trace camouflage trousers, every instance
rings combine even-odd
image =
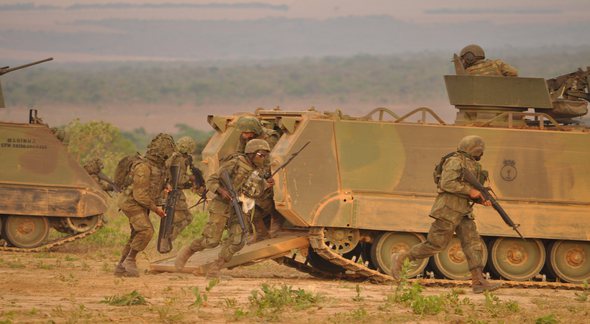
[[[453,237],[455,231],[459,240],[460,240],[462,249],[467,261],[469,269],[483,268],[483,247],[474,220],[468,216],[463,216],[454,223],[448,220],[440,219],[436,219],[431,226],[426,241],[412,247],[409,252],[409,259],[414,260],[427,258],[440,252],[447,247]]]
[[[193,253],[209,248],[213,248],[222,243],[222,248],[219,254],[219,258],[225,262],[229,262],[234,254],[243,248],[246,240],[242,240],[243,232],[234,214],[232,206],[218,198],[214,198],[209,205],[209,218],[204,228],[202,237],[196,239],[190,244],[190,248]],[[229,237],[221,243],[222,234],[227,225]]]
[[[149,210],[145,209],[137,210],[139,209],[128,210],[130,211],[123,210],[124,214],[128,217],[130,225],[131,233],[130,237],[123,251],[127,251],[131,249],[138,251],[143,251],[147,246],[152,238],[154,234],[154,229],[152,224],[149,218]]]
[[[170,239],[174,241],[179,234],[189,225],[192,223],[193,217],[192,213],[187,209],[182,210],[176,210],[174,214],[173,227]]]

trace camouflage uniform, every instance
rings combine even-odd
[[[256,199],[256,206],[253,212],[252,223],[255,230],[255,236],[252,242],[259,241],[270,236],[265,222],[265,218],[271,217],[271,223],[279,223],[278,226],[283,222],[283,219],[278,217],[274,207],[273,188],[268,188],[260,197]],[[263,126],[257,118],[245,116],[238,120],[237,127],[243,132],[252,132],[256,134],[254,138],[250,139],[246,139],[241,136],[237,148],[237,153],[244,153],[244,149],[247,143],[253,139],[260,139],[265,140],[269,145],[271,151],[280,138],[279,132]],[[270,160],[264,167],[259,170],[259,174],[270,174]]]
[[[207,248],[212,248],[220,245],[223,232],[227,225],[229,235],[227,239],[223,241],[221,250],[218,259],[213,266],[215,271],[219,270],[223,264],[228,262],[236,252],[242,249],[246,241],[242,239],[243,233],[234,210],[230,202],[225,200],[219,193],[209,203],[209,219],[203,230],[202,237],[194,240],[190,245],[186,246],[179,252],[175,264],[178,270],[182,269],[192,254]],[[220,176],[225,170],[232,181],[232,185],[238,196],[244,194],[251,198],[256,198],[264,190],[265,184],[265,180],[259,177],[252,177],[252,173],[257,169],[250,158],[243,154],[236,155],[231,159],[222,163],[218,172],[211,175],[207,181],[206,186],[210,192],[218,193],[218,189],[222,188]],[[268,144],[261,140],[252,140],[245,149],[248,153],[248,146],[258,141],[263,142],[268,149]],[[244,215],[245,221],[249,221],[247,215]]]
[[[188,173],[192,160],[189,154],[190,154],[195,150],[196,144],[190,137],[182,137],[177,142],[178,152],[175,152],[166,163],[168,171],[171,166],[178,166],[180,170],[180,176],[178,180],[178,187],[184,189],[188,189],[192,187],[193,183]],[[185,193],[181,190],[176,204],[172,232],[170,238],[172,242],[180,233],[185,228],[192,222],[193,216],[190,212],[188,206]]]
[[[478,178],[482,175],[481,165],[465,152],[459,151],[444,162],[442,173],[438,188],[438,193],[429,215],[436,220],[432,224],[426,241],[411,248],[408,257],[412,260],[427,258],[441,251],[446,248],[453,236],[454,232],[456,232],[467,260],[470,270],[483,267],[482,259],[483,247],[473,219],[471,200],[468,195],[472,186],[462,181],[462,174],[464,169],[468,170]]]
[[[102,179],[98,175],[104,167],[103,163],[100,159],[96,158],[90,160],[83,166],[86,171],[100,186],[104,191],[114,191],[113,185]]]
[[[129,239],[123,250],[121,259],[115,271],[116,275],[138,276],[135,260],[135,255],[146,248],[154,234],[154,229],[149,217],[150,211],[157,213],[162,210],[158,206],[165,183],[166,178],[165,161],[175,151],[174,142],[171,136],[166,134],[159,134],[152,141],[144,158],[138,159],[131,167],[131,174],[132,181],[130,186],[126,188],[120,196],[118,203],[119,208],[129,219],[131,234]]]
[[[479,45],[471,44],[463,48],[460,53],[461,60],[467,73],[471,75],[501,76],[517,76],[518,72],[515,68],[507,64],[500,60],[495,60],[485,59],[485,52]]]
[[[442,167],[442,172],[437,187],[438,193],[429,216],[435,219],[430,228],[426,241],[412,247],[409,252],[397,252],[392,255],[392,276],[399,279],[402,261],[407,258],[411,261],[426,258],[440,252],[447,247],[455,232],[460,242],[472,275],[472,285],[474,292],[480,293],[486,290],[494,290],[500,287],[486,281],[482,276],[483,262],[483,247],[474,220],[472,211],[473,191],[480,193],[463,179],[464,170],[468,170],[483,183],[487,180],[487,172],[482,170],[481,165],[477,162],[483,154],[484,148],[484,141],[478,136],[465,136],[459,144],[458,151],[446,159]]]
[[[466,72],[471,75],[499,76],[518,76],[518,73],[517,69],[499,59],[493,60],[487,59],[483,59],[485,60],[480,60],[465,69]]]

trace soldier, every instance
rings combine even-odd
[[[430,228],[426,241],[412,247],[409,252],[398,252],[392,254],[392,276],[399,280],[402,264],[406,258],[412,261],[429,257],[445,249],[456,232],[467,260],[472,276],[472,289],[476,293],[498,289],[501,285],[489,283],[483,276],[482,271],[484,265],[482,259],[483,248],[472,213],[472,202],[477,202],[489,207],[492,203],[485,200],[480,192],[462,179],[463,170],[468,170],[484,183],[487,178],[487,172],[483,170],[478,162],[484,153],[484,141],[480,136],[471,135],[463,138],[459,143],[457,152],[442,161],[442,171],[437,186],[438,195],[430,212],[430,217],[435,219]]]
[[[196,147],[196,143],[191,137],[185,136],[177,140],[177,152],[173,153],[166,163],[167,169],[169,171],[171,166],[178,166],[180,171],[180,176],[178,180],[178,187],[182,189],[189,189],[195,186],[195,175],[189,175],[188,172],[192,165],[192,154]],[[190,213],[184,192],[181,189],[175,208],[172,232],[170,238],[170,242],[173,242],[180,232],[192,222],[193,215]],[[162,250],[172,249],[171,246]],[[203,190],[203,188],[195,188],[198,190]],[[166,240],[161,243],[168,243]]]
[[[276,144],[280,138],[280,134],[276,131],[262,126],[261,122],[257,118],[249,116],[243,116],[238,119],[236,127],[240,130],[241,134],[237,150],[238,153],[244,153],[245,146],[247,142],[253,139],[262,139],[268,142],[271,150]]]
[[[136,263],[136,255],[147,247],[154,233],[154,229],[148,215],[151,211],[161,217],[165,217],[165,213],[158,203],[165,186],[166,175],[165,164],[166,160],[173,154],[176,149],[173,138],[169,135],[160,133],[149,144],[145,156],[136,160],[131,166],[129,175],[132,179],[131,184],[120,196],[118,206],[129,219],[131,234],[130,238],[123,250],[121,258],[115,270],[115,276],[130,276],[137,277],[139,274]]]
[[[103,162],[99,158],[94,158],[85,163],[83,167],[86,171],[101,187],[105,191],[114,191],[115,189],[111,181],[105,180],[105,175],[99,176],[100,175],[104,166]]]
[[[484,51],[479,45],[471,44],[462,49],[460,53],[460,58],[467,73],[471,75],[505,76],[518,76],[518,71],[513,67],[499,59],[494,60],[486,59]]]
[[[223,265],[229,261],[236,252],[243,248],[245,244],[241,227],[230,202],[232,198],[228,190],[221,185],[220,176],[223,171],[227,172],[232,182],[234,189],[238,195],[243,194],[251,198],[255,198],[274,183],[271,179],[267,180],[256,176],[255,170],[265,164],[270,150],[269,144],[261,139],[255,139],[248,142],[245,147],[245,154],[238,154],[231,159],[222,163],[218,172],[211,175],[207,182],[207,188],[216,195],[209,204],[209,219],[203,231],[201,238],[196,239],[189,245],[182,248],[176,258],[175,265],[176,269],[180,271],[192,255],[207,248],[214,248],[220,244],[223,231],[227,227],[230,236],[223,242],[218,258],[209,268],[207,274],[209,276],[216,276]]]
[[[282,223],[283,219],[277,215],[274,208],[274,204],[272,188],[268,188],[256,201],[256,205],[252,221],[255,231],[255,236],[247,243],[252,243],[269,237],[277,231]],[[237,122],[237,127],[241,132],[240,140],[238,144],[237,153],[244,153],[245,144],[252,139],[262,139],[269,143],[270,151],[274,147],[280,138],[280,134],[275,130],[265,127],[257,118],[249,116],[241,116]],[[268,163],[259,170],[260,174],[270,173],[270,164]],[[264,220],[270,217],[271,232],[270,234]]]

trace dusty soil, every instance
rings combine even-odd
[[[61,252],[28,254],[22,253],[0,253],[0,323],[35,322],[76,323],[81,322],[196,322],[205,320],[213,322],[243,321],[320,322],[454,322],[493,323],[501,321],[510,322],[533,322],[542,316],[550,324],[552,319],[562,322],[580,323],[586,321],[590,313],[590,300],[582,301],[586,292],[545,289],[501,289],[492,296],[498,299],[486,301],[486,296],[472,294],[469,289],[425,288],[421,295],[434,296],[454,292],[462,302],[452,307],[447,306],[436,315],[416,315],[408,303],[385,301],[392,296],[396,286],[317,279],[270,261],[231,270],[225,270],[219,283],[207,291],[210,280],[188,274],[168,273],[152,274],[144,273],[138,278],[116,278],[111,273],[116,260],[98,251],[94,254]],[[320,297],[309,306],[299,305],[278,308],[255,304],[250,298],[255,290],[261,293],[263,283],[279,289],[285,285],[295,290],[300,289],[312,296]],[[146,305],[117,306],[104,302],[114,295],[125,296],[134,291],[145,298]],[[139,262],[140,269],[148,269],[148,261],[144,255]],[[199,289],[201,303],[196,298],[195,287]]]

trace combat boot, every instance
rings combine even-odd
[[[122,265],[125,269],[126,273],[125,275],[131,277],[139,277],[139,273],[136,262],[136,256],[139,251],[131,250],[125,259],[125,260]]]
[[[210,265],[207,270],[206,277],[207,278],[219,278],[221,273],[220,272],[225,262],[223,259],[218,259]]]
[[[169,253],[172,249],[173,248],[172,244],[171,239],[165,239],[167,240],[162,240],[160,243],[159,252],[165,254],[165,253]]]
[[[405,251],[401,251],[403,252],[396,252],[392,254],[391,259],[391,275],[394,279],[399,280],[401,279],[401,272],[404,261],[408,258],[409,253]]]
[[[483,275],[481,267],[471,270],[472,280],[472,289],[474,293],[482,293],[486,291],[492,291],[496,290],[501,287],[501,283],[492,283],[486,280]]]
[[[122,262],[119,262],[116,266],[115,268],[114,275],[118,277],[121,277],[126,275],[126,271],[125,267],[124,267]]]
[[[194,253],[190,246],[191,245],[187,245],[182,248],[181,248],[176,257],[175,262],[175,268],[177,271],[181,271],[184,267],[189,259]]]

